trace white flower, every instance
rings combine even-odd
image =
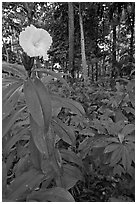
[[[24,52],[26,52],[28,56],[33,57],[40,56],[38,57],[43,57],[43,59],[48,60],[48,57],[47,52],[49,49],[52,43],[52,38],[49,33],[45,30],[43,29],[39,29],[32,25],[26,27],[25,31],[22,31],[19,36],[19,43],[22,48],[23,48]]]

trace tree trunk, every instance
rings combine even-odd
[[[9,55],[6,45],[3,40],[2,38],[3,44],[3,46],[5,50],[6,54],[6,62],[10,63],[9,62]]]
[[[111,76],[112,78],[115,77],[115,76],[116,72],[115,74],[116,69],[115,71],[116,61],[116,25],[113,25],[113,39],[112,52],[112,71]]]
[[[130,54],[130,62],[133,62],[133,58],[134,48],[134,21],[135,21],[134,17],[134,13],[133,12],[132,16],[130,29],[131,31],[130,45],[130,51],[129,56]]]
[[[81,6],[79,2],[79,18],[80,26],[81,40],[81,49],[82,61],[83,75],[84,81],[86,84],[88,72],[87,67],[86,57],[85,50],[85,43],[84,34],[83,23],[81,11]]]
[[[98,62],[96,62],[96,82],[98,79]]]
[[[90,65],[92,66],[92,82],[94,82],[94,65]]]
[[[88,65],[87,70],[87,74],[89,75],[87,75],[89,78],[90,74],[90,69]]]
[[[68,8],[69,24],[69,69],[73,78],[74,78],[74,11],[73,2],[68,2]]]
[[[106,77],[106,73],[105,64],[105,55],[103,54],[102,67],[102,73],[103,77]]]

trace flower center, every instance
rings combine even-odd
[[[35,46],[36,47],[40,46],[39,45],[39,41],[32,44]]]

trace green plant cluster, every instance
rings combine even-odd
[[[125,198],[129,201],[134,199],[135,141],[135,129],[134,125],[135,117],[135,83],[134,78],[130,79],[122,78],[117,79],[115,85],[111,89],[111,81],[107,79],[102,87],[102,80],[93,85],[89,80],[86,87],[82,82],[75,82],[73,86],[69,86],[59,73],[44,69],[33,70],[31,77],[28,78],[27,73],[22,65],[12,64],[4,62],[2,67],[5,74],[3,76],[3,93],[2,97],[3,107],[2,111],[3,115],[2,129],[3,137],[3,175],[2,179],[3,185],[3,201],[42,202],[60,202],[89,201],[124,201]],[[38,78],[36,73],[43,73],[42,79]],[[115,196],[122,196],[117,198]]]

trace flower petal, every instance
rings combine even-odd
[[[26,27],[25,31],[22,31],[20,34],[19,38],[19,42],[24,51],[31,57],[33,57],[37,56],[42,57],[46,60],[48,60],[48,57],[47,52],[49,49],[52,43],[52,38],[49,33],[45,30],[40,28],[41,29],[39,29],[32,25]]]

